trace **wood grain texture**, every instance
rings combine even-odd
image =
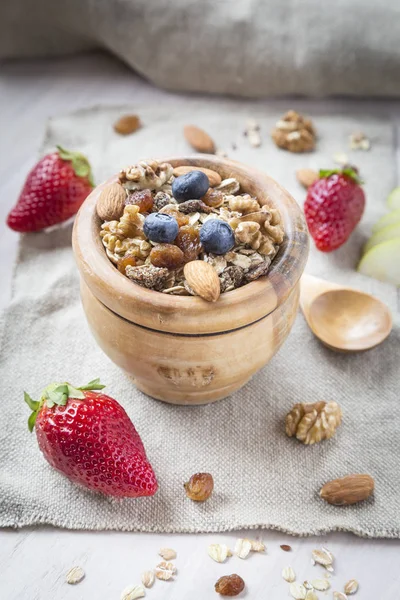
[[[97,200],[104,186],[116,180],[116,176],[96,188],[85,201],[76,218],[73,235],[73,246],[78,267],[82,277],[96,298],[113,311],[130,321],[156,330],[179,333],[215,333],[243,326],[256,321],[270,313],[283,303],[299,279],[304,269],[308,254],[308,234],[302,211],[290,194],[266,174],[236,162],[225,160],[213,156],[165,157],[173,166],[188,164],[213,169],[224,178],[235,176],[240,182],[243,190],[258,197],[261,203],[277,207],[281,213],[285,229],[285,238],[267,276],[224,295],[212,306],[200,298],[172,296],[156,292],[135,285],[115,268],[106,256],[99,234],[100,222],[95,209]]]
[[[393,326],[391,313],[386,305],[373,296],[355,289],[345,287],[305,274],[301,277],[301,293],[300,302],[302,310],[308,324],[316,337],[329,348],[341,352],[358,352],[370,349],[383,342],[389,335]]]
[[[299,285],[297,284],[281,306],[257,322],[228,332],[200,335],[187,335],[155,331],[123,319],[96,299],[83,280],[81,286],[82,302],[90,328],[98,344],[111,360],[134,378],[136,386],[151,397],[171,403],[189,405],[204,404],[224,398],[241,387],[272,358],[289,334],[296,314],[299,298]]]

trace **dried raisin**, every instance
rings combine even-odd
[[[171,208],[166,207],[161,210],[162,214],[167,214],[174,217],[177,221],[178,222],[178,226],[181,227],[188,224],[189,222],[189,217],[178,210]]]
[[[184,254],[184,258],[185,262],[189,262],[197,258],[201,250],[201,245],[199,233],[198,229],[195,227],[190,225],[186,225],[181,227],[175,240],[175,244],[182,250]]]
[[[220,594],[224,596],[235,596],[242,592],[245,586],[244,580],[240,576],[236,574],[221,577],[216,583],[215,586],[215,591]]]
[[[153,207],[153,197],[149,189],[140,190],[136,191],[129,195],[125,202],[125,205],[139,205],[139,213],[147,213],[151,211]]]
[[[209,189],[205,195],[202,199],[203,202],[208,206],[214,208],[219,207],[223,204],[224,200],[224,197],[223,193],[219,190],[213,189],[214,188],[209,188]]]
[[[129,255],[118,260],[117,267],[119,271],[125,275],[126,271],[125,270],[127,266],[131,266],[133,267],[137,266],[138,260],[137,256]]]
[[[190,499],[195,501],[202,502],[208,499],[212,493],[214,487],[214,483],[212,475],[208,473],[197,473],[192,475],[190,479],[184,486],[186,494]]]
[[[150,260],[152,264],[157,267],[172,269],[176,269],[182,265],[184,261],[184,255],[182,251],[179,247],[172,244],[158,244],[157,246],[153,247],[150,253]]]

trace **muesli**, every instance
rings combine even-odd
[[[239,182],[234,178],[226,179],[217,184],[219,177],[210,177],[210,170],[194,167],[182,175],[169,164],[152,161],[141,162],[120,171],[119,182],[104,188],[98,200],[97,211],[102,221],[100,235],[108,257],[117,266],[118,270],[134,282],[149,289],[172,295],[200,295],[213,302],[222,293],[228,292],[267,274],[271,264],[284,240],[284,229],[279,211],[271,206],[261,204],[258,199],[241,190]],[[209,265],[217,275],[218,294],[202,294],[201,281],[194,291],[185,274],[185,265],[199,260]],[[214,279],[207,276],[203,269],[199,276],[208,286],[213,285]],[[103,220],[106,214],[114,214],[114,220]],[[120,186],[120,193],[116,193],[116,186]],[[210,179],[214,183],[214,187],[210,187]],[[190,272],[193,279],[193,268]]]

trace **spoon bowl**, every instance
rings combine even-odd
[[[370,349],[384,341],[391,331],[392,325],[392,318],[389,310],[386,305],[376,298],[366,293],[350,288],[343,288],[335,284],[304,274],[301,281],[301,297],[300,304],[307,322],[316,337],[329,348],[341,352],[356,352]]]

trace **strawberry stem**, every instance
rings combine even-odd
[[[76,388],[67,382],[61,383],[53,383],[47,386],[43,391],[40,401],[35,401],[24,391],[24,400],[28,405],[32,412],[28,420],[28,427],[30,432],[32,432],[35,425],[36,419],[42,406],[45,404],[49,409],[56,405],[61,406],[65,406],[70,398],[81,399],[81,400],[85,399],[84,391],[102,390],[105,386],[100,383],[100,379],[98,378],[83,386]]]
[[[62,160],[69,161],[71,162],[73,170],[78,177],[87,178],[92,187],[94,187],[94,184],[92,172],[90,164],[86,156],[78,152],[69,151],[58,145],[57,146],[58,154]]]
[[[358,184],[362,184],[363,182],[359,176],[358,172],[355,167],[349,166],[345,166],[341,169],[321,169],[319,172],[319,178],[328,178],[335,174],[340,174],[345,175],[349,177]]]

